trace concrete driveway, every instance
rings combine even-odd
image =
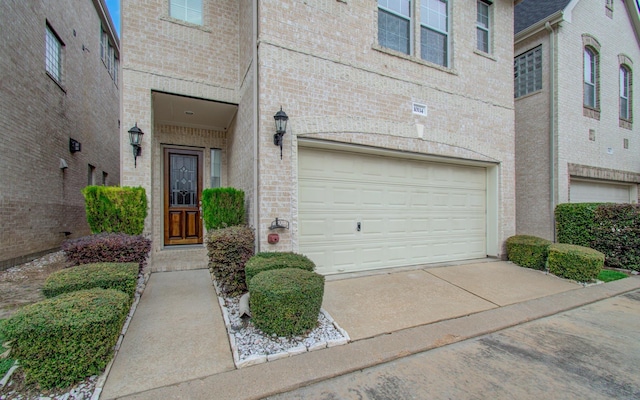
[[[272,400],[299,399],[353,400],[453,399],[640,399],[640,292],[636,291],[553,316],[452,345],[421,353],[328,380],[297,390],[268,398]]]

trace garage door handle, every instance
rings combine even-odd
[[[357,231],[360,232],[361,230],[361,222],[357,222]]]

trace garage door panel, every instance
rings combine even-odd
[[[628,185],[611,182],[582,181],[572,179],[570,182],[570,196],[569,200],[571,203],[590,202],[600,202],[623,203],[627,203],[631,201],[631,185]]]
[[[299,157],[299,250],[314,260],[320,273],[332,273],[466,259],[486,256],[485,200],[486,168],[470,167],[325,150],[300,148]],[[323,162],[325,169],[314,167],[313,162]],[[479,243],[481,248],[469,247],[468,243]],[[361,222],[361,231],[357,232],[357,222]]]

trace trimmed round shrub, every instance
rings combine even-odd
[[[302,334],[316,327],[324,293],[324,276],[297,268],[286,268],[262,272],[252,278],[250,286],[250,306],[253,324],[267,334],[273,334],[286,337]]]
[[[599,251],[586,247],[567,244],[556,244],[549,246],[548,266],[551,273],[558,276],[580,282],[589,282],[597,278],[604,265],[605,255]]]
[[[252,257],[245,265],[245,273],[247,285],[253,277],[262,272],[277,269],[292,268],[296,268],[312,272],[315,268],[315,264],[309,258],[304,255],[291,252],[261,252]]]
[[[28,384],[35,383],[43,389],[67,387],[90,376],[101,374],[113,355],[113,348],[116,343],[132,302],[128,295],[118,290],[97,288],[68,293],[24,307],[11,317],[3,326],[4,334],[8,340],[13,340],[11,351],[11,358],[18,359],[25,372],[25,378]]]
[[[80,290],[96,288],[111,289],[119,290],[133,297],[137,286],[138,271],[139,267],[137,263],[96,263],[72,267],[52,273],[46,280],[42,290],[45,297],[50,298],[61,294]]]
[[[517,235],[508,238],[506,241],[507,254],[510,261],[520,266],[540,270],[546,269],[546,264],[548,253],[548,249],[552,242],[548,240],[539,237],[527,235]]]

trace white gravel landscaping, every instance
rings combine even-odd
[[[288,338],[265,334],[253,325],[249,317],[241,317],[239,303],[241,297],[227,298],[220,296],[220,291],[216,288],[220,305],[227,330],[236,368],[240,368],[288,357],[306,352],[348,343],[350,339],[348,333],[341,328],[325,310],[321,309],[318,319],[318,326],[306,335]]]

